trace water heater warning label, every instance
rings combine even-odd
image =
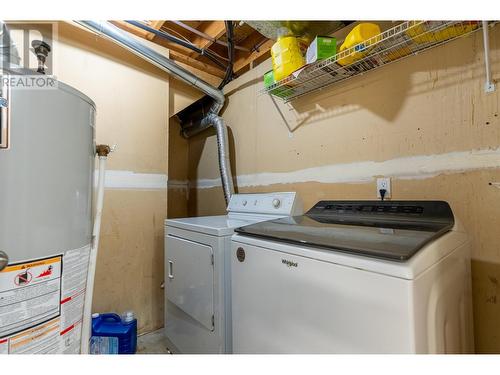
[[[80,248],[67,251],[62,255],[10,265],[0,272],[0,354],[27,353],[67,353],[76,354],[80,352],[80,344],[82,333],[82,325],[88,265],[91,248],[90,244]]]
[[[0,338],[32,327],[37,324],[47,321],[60,315],[60,307],[62,272],[62,255],[49,258],[7,266],[0,274]]]
[[[57,354],[59,336],[59,317],[44,323],[36,326],[30,329],[26,330],[14,335],[9,338],[9,354],[22,354],[26,353],[33,354]]]

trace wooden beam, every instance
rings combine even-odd
[[[172,60],[181,62],[192,67],[206,72],[219,78],[223,78],[225,74],[223,70],[195,59],[187,55],[188,50],[181,46],[177,46],[162,39],[156,38],[150,42],[152,42],[169,49],[169,56]],[[122,21],[111,21],[114,25],[139,37],[148,40],[147,35],[150,33],[127,23]]]
[[[225,25],[224,21],[207,21],[207,23],[202,23],[197,29],[201,32],[206,34],[212,38],[217,39],[221,37],[225,32]],[[206,39],[200,36],[196,35],[191,42],[202,49],[206,49],[210,47],[214,42],[214,41]],[[190,55],[193,56],[193,53]]]
[[[248,65],[255,60],[269,53],[270,49],[275,42],[274,40],[268,40],[262,44],[258,49],[258,51],[255,51],[250,54],[241,52],[236,59],[233,69],[235,73],[246,67]]]
[[[124,30],[144,39],[149,40],[148,38],[149,32],[130,24],[123,21],[110,21],[116,26]],[[156,44],[160,45],[174,51],[188,55],[191,50],[187,48],[171,42],[161,38],[157,38],[151,41]]]
[[[166,21],[162,20],[156,20],[154,21],[150,21],[150,22],[149,26],[154,29],[159,31]],[[153,40],[154,39],[156,35],[152,33],[148,33],[147,39],[149,40]]]
[[[139,28],[128,23],[124,21],[110,21],[111,23],[125,31],[129,32],[133,34],[142,38],[147,39],[147,37],[150,33],[147,31]]]
[[[161,28],[166,21],[164,20],[153,20],[155,21],[150,21],[150,27],[151,27],[158,30]]]
[[[181,53],[174,51],[170,50],[169,56],[172,60],[181,62],[200,70],[204,71],[209,74],[213,75],[217,77],[222,78],[225,76],[225,72],[211,65],[192,58]]]
[[[149,32],[124,21],[109,21],[116,26],[135,35],[148,40],[154,40],[155,34]],[[157,30],[166,22],[164,21],[152,21],[152,24],[148,25],[148,26]]]

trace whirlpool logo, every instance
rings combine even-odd
[[[297,262],[293,262],[289,260],[285,259],[281,259],[282,263],[286,265],[286,266],[290,268],[293,267],[297,268],[298,267],[298,263]]]

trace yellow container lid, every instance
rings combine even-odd
[[[339,49],[339,53],[340,52],[347,50],[355,46],[363,43],[381,34],[381,29],[377,24],[371,23],[360,23],[352,29],[345,39],[343,43]],[[371,45],[378,41],[380,39],[375,39],[368,44],[360,47],[359,51],[356,51],[336,61],[341,65],[347,65],[352,63],[367,55]]]

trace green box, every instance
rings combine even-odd
[[[274,78],[274,73],[272,69],[264,74],[264,87],[267,89],[272,85],[276,83],[275,79]],[[281,86],[270,91],[270,94],[278,97],[283,98],[284,94],[287,92],[288,88],[287,86]]]
[[[337,51],[337,42],[336,38],[332,37],[321,36],[317,36],[310,44],[307,50],[306,56],[306,60],[307,64],[313,63],[319,60],[322,60],[331,57],[335,55]]]
[[[273,70],[270,70],[264,74],[264,87],[267,88],[271,86],[271,85],[275,83],[274,74]]]

